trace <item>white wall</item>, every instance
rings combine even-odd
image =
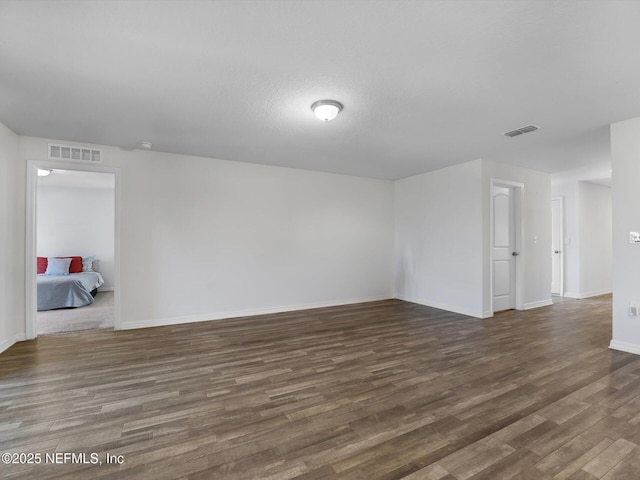
[[[19,160],[19,137],[0,123],[0,284],[0,352],[12,345],[16,341],[24,339],[25,326],[24,317],[24,284],[25,280],[24,267],[25,224],[24,211],[24,189],[20,182],[24,182],[24,175],[21,171],[22,166]]]
[[[397,181],[395,189],[396,235],[396,285],[398,298],[482,318],[491,317],[490,220],[490,190],[492,178],[524,183],[523,214],[524,233],[523,250],[519,259],[523,273],[524,287],[522,292],[523,308],[527,309],[551,304],[550,286],[551,280],[551,241],[550,178],[548,174],[482,160],[477,160]]]
[[[611,188],[584,182],[579,182],[579,196],[580,214],[579,218],[580,278],[580,298],[602,294],[611,292],[612,278],[612,211]]]
[[[38,186],[37,249],[38,257],[79,255],[83,257],[94,256],[99,259],[99,269],[106,283],[99,290],[113,290],[114,283],[114,189],[71,188]]]
[[[546,173],[482,160],[482,198],[477,200],[483,204],[483,276],[484,280],[483,309],[486,312],[491,310],[491,293],[489,288],[491,279],[490,258],[490,191],[492,178],[525,184],[522,201],[523,219],[523,249],[519,258],[519,266],[522,270],[524,287],[522,293],[523,309],[529,309],[551,304],[551,187],[550,175]]]
[[[489,199],[490,177],[525,183],[525,308],[529,308],[550,302],[550,182],[547,174],[480,160],[393,182],[181,155],[103,147],[105,166],[121,168],[121,313],[124,329],[393,297],[394,234],[395,238],[397,297],[480,317],[487,315],[490,306],[489,275]],[[48,139],[19,137],[20,159],[45,160]],[[20,187],[12,197],[17,206],[24,204],[24,163],[16,177]],[[15,223],[24,231],[24,215],[20,213]],[[21,283],[18,298],[25,298]],[[530,242],[535,234],[539,243]]]
[[[393,187],[392,182],[198,157],[104,147],[104,165],[121,168],[121,314],[124,328],[148,326],[386,298],[393,297]],[[21,159],[45,160],[48,139],[21,137]]]
[[[397,181],[395,185],[396,251],[396,282],[397,296],[401,299],[478,317],[483,317],[482,292],[482,252],[483,246],[481,160],[470,162]]]
[[[640,232],[640,188],[638,188],[640,177],[640,116],[636,118],[613,124],[611,128],[612,166],[613,171],[612,184],[613,228],[613,315],[611,348],[640,354],[640,317],[629,315],[629,303],[640,303],[640,276],[638,267],[640,263],[640,244],[629,244],[629,232]]]

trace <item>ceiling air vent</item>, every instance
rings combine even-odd
[[[523,134],[532,132],[540,129],[540,127],[532,124],[504,133],[505,136],[511,137],[515,137]]]
[[[48,160],[65,160],[97,163],[102,161],[102,151],[99,149],[56,144],[48,144]]]

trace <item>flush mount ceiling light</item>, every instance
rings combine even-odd
[[[37,171],[37,176],[42,177],[47,176],[51,174],[53,170],[51,169],[42,169],[38,168]]]
[[[314,113],[318,119],[326,122],[335,118],[342,109],[344,107],[341,103],[334,100],[320,100],[315,102],[311,105],[311,109]]]
[[[152,143],[147,141],[144,141],[139,143],[140,148],[148,150],[151,149],[152,145]]]

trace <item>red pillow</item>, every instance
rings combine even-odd
[[[37,274],[44,274],[46,271],[48,265],[48,261],[47,257],[37,257]]]
[[[69,273],[80,273],[83,269],[82,260],[82,256],[70,256],[68,257],[54,257],[57,258],[71,258],[71,261],[69,269]],[[45,274],[48,264],[47,257],[37,257],[37,274]]]
[[[69,273],[78,273],[82,272],[83,268],[82,261],[82,257],[80,256],[72,256],[70,257],[56,257],[59,258],[71,258],[71,261],[69,269]]]

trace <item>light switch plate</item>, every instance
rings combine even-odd
[[[630,232],[629,235],[629,243],[640,243],[640,233],[636,232]]]

